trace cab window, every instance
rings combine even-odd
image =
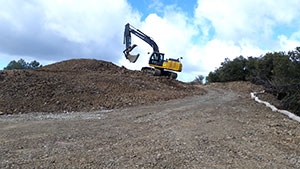
[[[159,55],[155,53],[152,55],[152,60],[157,61],[161,60],[160,59]]]

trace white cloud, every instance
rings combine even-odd
[[[160,1],[162,0],[151,0],[150,5],[147,7],[151,9],[152,8],[157,11],[162,12],[163,10],[164,4]]]
[[[88,0],[84,1],[78,0],[43,0],[45,1],[33,0],[24,1],[20,0],[13,0],[9,1],[0,1],[0,31],[3,36],[0,37],[0,52],[8,55],[21,57],[30,56],[35,57],[39,60],[50,58],[55,61],[72,58],[97,58],[112,61],[116,61],[121,57],[123,30],[123,25],[128,22],[139,23],[140,16],[138,12],[132,10],[126,0]]]
[[[298,40],[300,40],[300,30],[296,32],[295,32],[291,35],[291,39]]]
[[[187,54],[187,55],[189,59],[186,64],[190,66],[193,72],[197,73],[198,69],[199,73],[203,75],[207,75],[209,71],[211,71],[215,70],[215,68],[219,67],[221,62],[223,62],[225,58],[233,59],[241,55],[245,57],[250,56],[258,57],[259,56],[267,52],[267,51],[262,50],[244,41],[242,45],[237,45],[232,41],[226,41],[217,39],[213,39],[203,46],[199,46],[195,45],[191,48]]]
[[[300,41],[295,39],[296,38],[288,38],[285,36],[284,35],[280,35],[278,38],[279,38],[280,46],[280,50],[283,51],[288,51],[295,50],[295,47],[300,47]]]
[[[239,40],[247,38],[248,39],[264,41],[271,38],[272,34],[274,33],[272,28],[279,24],[296,24],[294,21],[299,18],[300,14],[298,8],[300,5],[300,0],[267,0],[263,1],[259,0],[245,0],[241,1],[233,0],[198,0],[198,6],[196,10],[196,18],[201,19],[205,18],[209,20],[213,26],[216,32],[216,37],[227,40]]]
[[[131,11],[131,7],[123,0],[118,0],[114,1],[108,0],[88,0],[84,1],[76,0],[71,1],[53,0],[42,1],[45,9],[46,19],[46,24],[50,26],[48,27],[60,33],[67,38],[80,42],[86,42],[90,41],[101,42],[107,42],[106,39],[111,39],[118,34],[122,34],[122,26],[128,21],[137,21],[139,18],[139,16]]]

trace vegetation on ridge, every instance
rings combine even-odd
[[[232,60],[226,58],[224,62],[221,63],[221,66],[214,71],[209,73],[209,74],[206,78],[206,82],[218,82],[241,81],[249,81],[255,84],[263,85],[266,87],[267,91],[273,94],[281,101],[282,107],[291,110],[300,116],[300,47],[297,47],[294,51],[284,52],[278,52],[268,53],[258,58],[254,57],[246,57],[240,56]]]

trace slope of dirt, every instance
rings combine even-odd
[[[214,83],[210,83],[207,85],[205,85],[209,88],[218,88],[227,90],[232,91],[239,92],[237,93],[249,94],[250,96],[250,92],[257,92],[262,90],[265,88],[262,86],[256,85],[246,81],[233,81],[235,82],[230,82]]]
[[[205,93],[204,91],[192,86],[175,80],[171,80],[163,77],[155,77],[139,71],[132,71],[105,61],[84,59],[75,59],[57,63],[34,70],[24,70],[0,71],[0,113],[5,114],[36,112],[55,112],[88,111],[117,108],[146,103],[152,103],[157,101],[181,98],[186,96]]]
[[[121,109],[80,113],[80,112],[54,114],[44,113],[32,113],[0,116],[0,168],[131,168],[236,168],[300,168],[300,126],[298,122],[291,120],[282,114],[273,112],[261,104],[257,103],[249,97],[249,93],[242,91],[253,90],[250,83],[237,82],[224,84],[211,84],[217,87],[205,86],[207,94],[199,96],[186,97],[182,99],[158,102],[154,104],[133,106]],[[230,91],[231,86],[239,86],[239,92],[233,87]]]
[[[261,85],[256,85],[249,82],[243,81],[237,81],[233,82],[229,82],[217,83],[212,83],[207,85],[208,88],[219,88],[223,89],[237,92],[241,94],[246,94],[250,95],[251,92],[259,92],[265,90],[265,88]],[[269,93],[265,92],[256,95],[262,100],[266,101],[270,103],[278,108],[283,109],[283,106],[281,105],[279,100],[273,95]]]

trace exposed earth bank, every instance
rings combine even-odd
[[[57,63],[33,70],[18,70],[0,71],[0,114],[10,114],[34,112],[55,112],[92,111],[118,108],[166,100],[182,98],[187,96],[204,94],[205,91],[182,82],[175,80],[168,79],[164,77],[157,77],[138,71],[129,70],[123,67],[116,66],[112,63],[99,60],[83,59],[75,59]]]

